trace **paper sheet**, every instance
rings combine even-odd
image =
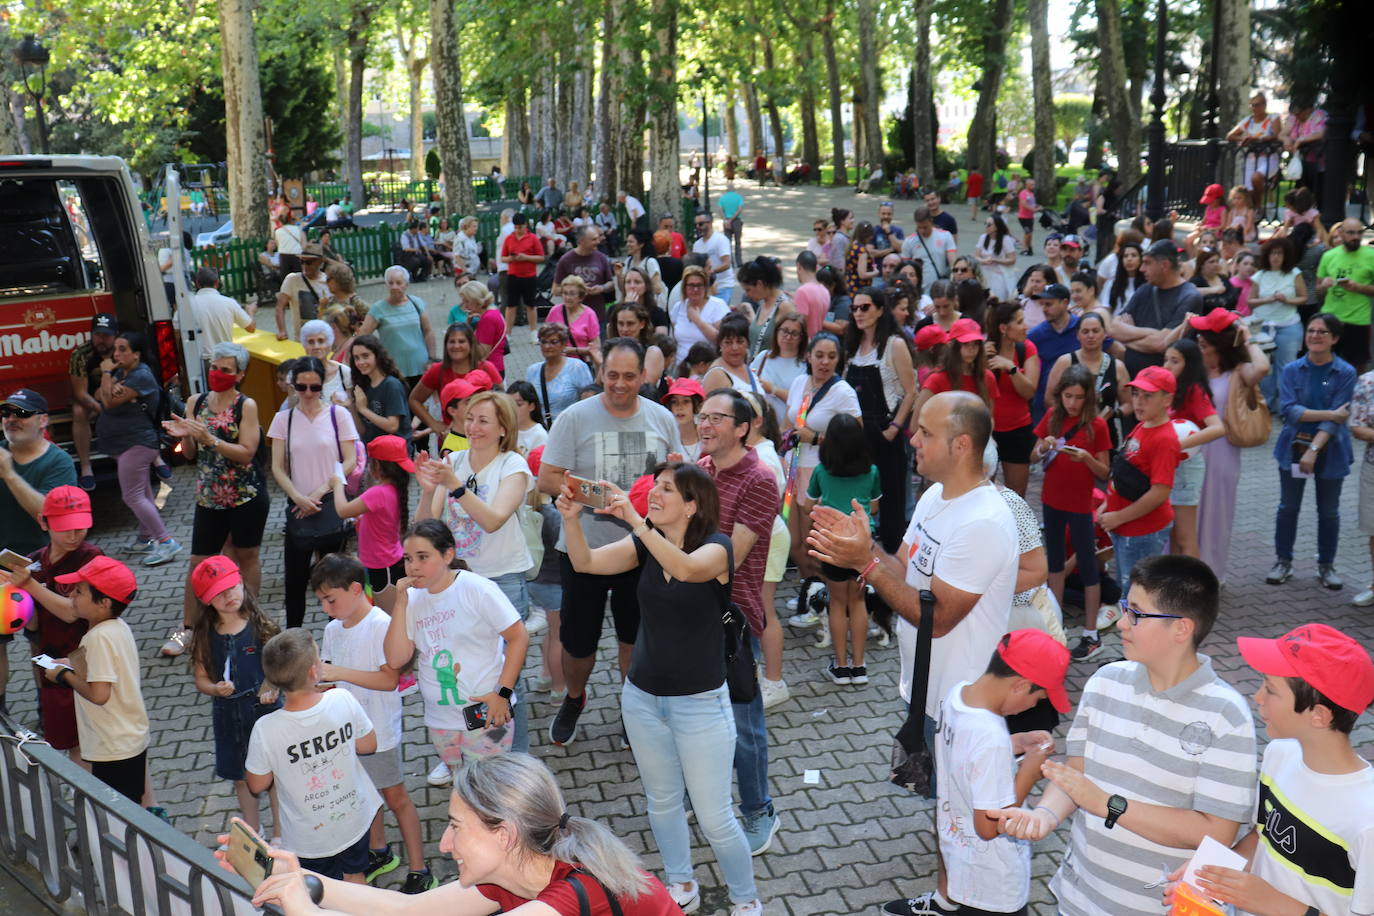
[[[1192,884],[1195,889],[1199,887],[1196,875],[1197,870],[1205,866],[1214,866],[1245,870],[1247,864],[1245,858],[1209,835],[1202,841],[1189,863],[1182,877],[1183,882]]]

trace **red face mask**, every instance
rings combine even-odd
[[[224,372],[217,369],[211,369],[208,376],[208,382],[210,389],[214,392],[224,392],[234,388],[237,382],[238,378],[237,374]]]

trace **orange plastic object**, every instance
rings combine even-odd
[[[1170,911],[1170,916],[1225,916],[1224,911],[1192,885],[1187,883],[1182,883],[1175,888],[1173,905]]]

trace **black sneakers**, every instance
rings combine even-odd
[[[830,680],[837,685],[847,685],[852,683],[852,673],[850,668],[846,666],[838,666],[831,662],[826,665],[825,671]]]
[[[881,912],[887,916],[939,916],[939,914],[956,914],[958,909],[942,907],[935,898],[935,892],[927,892],[916,898],[892,901],[883,906]]]
[[[558,712],[549,728],[549,735],[552,743],[559,746],[565,746],[571,744],[576,738],[578,721],[585,706],[589,691],[584,691],[583,697],[575,698],[570,695],[565,696]]]

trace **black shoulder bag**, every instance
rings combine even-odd
[[[579,916],[591,916],[591,902],[581,879],[589,879],[597,885],[604,892],[612,916],[623,916],[623,911],[616,897],[612,895],[600,880],[585,870],[578,868],[563,879],[573,888],[578,900]]]
[[[344,520],[339,516],[332,492],[326,492],[321,498],[319,511],[307,516],[300,516],[295,505],[289,501],[286,508],[286,535],[299,547],[305,547],[323,540],[335,538],[348,530]],[[291,474],[291,432],[296,408],[291,408],[288,414],[288,425],[285,446],[287,474]],[[335,438],[340,465],[344,462],[341,444],[338,439],[337,420],[333,413],[333,405],[328,405],[331,421],[334,425]]]
[[[545,428],[550,430],[553,420],[551,413],[551,406],[543,364],[540,362],[539,367],[540,392],[542,401],[541,406],[542,421]]]
[[[752,643],[749,625],[746,616],[730,596],[734,568],[732,543],[727,540],[725,544],[728,567],[731,572],[730,582],[723,587],[720,600],[722,625],[724,629],[724,651],[726,667],[726,679],[732,704],[752,703],[758,693],[757,672],[752,652]]]
[[[933,751],[925,742],[924,719],[928,688],[935,602],[934,593],[924,589],[920,591],[920,613],[907,718],[894,739],[889,782],[927,798],[935,797],[932,775],[934,767]]]

